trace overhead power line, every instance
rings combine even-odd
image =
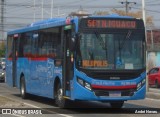
[[[148,1],[145,2],[148,3],[159,2],[156,0],[150,0]]]
[[[14,4],[12,3],[12,4],[9,4],[9,3],[8,4],[5,4],[6,7],[15,7],[16,9],[17,7],[33,7],[33,5],[30,4],[24,4],[24,3]],[[82,5],[78,4],[77,5],[73,5],[73,4],[72,5],[67,3],[67,4],[59,4],[59,5],[54,5],[54,9],[55,7],[59,7],[59,6],[63,8],[63,7],[66,7],[67,8],[67,7],[77,7],[78,6],[79,7],[79,6],[82,6]],[[99,7],[109,7],[110,8],[110,7],[113,7],[118,5],[113,5],[111,6],[111,5],[107,6],[106,5],[98,5]],[[43,6],[47,8],[51,6],[50,4],[44,4]],[[35,7],[41,7],[41,4],[36,4]],[[84,8],[86,6],[88,7],[88,6],[92,6],[92,5],[83,5]],[[76,3],[76,2],[73,2]],[[80,0],[81,1],[81,0]],[[1,4],[0,5],[1,5]],[[94,6],[94,5],[93,5]],[[97,6],[97,5],[96,6]]]
[[[153,10],[147,9],[145,10],[148,12],[160,13],[160,11]],[[133,9],[137,9],[141,10],[141,8],[136,7],[132,7]]]
[[[125,5],[126,16],[128,13],[130,7],[131,9],[130,5],[132,4],[136,4],[136,2],[128,2],[128,0],[125,0],[125,2],[120,2],[120,3]]]
[[[20,17],[10,16],[6,16],[3,18],[7,18],[8,20],[8,18],[19,19],[33,19],[33,17]],[[36,19],[42,19],[40,17],[38,18],[38,16]]]

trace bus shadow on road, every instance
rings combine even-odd
[[[56,106],[55,103],[55,101],[54,100],[49,98],[45,98],[43,97],[30,94],[28,94],[27,98],[23,100],[29,100],[33,101],[44,104],[52,106]],[[17,97],[21,97],[21,95],[19,94],[12,94]]]
[[[92,101],[69,101],[69,105],[68,107],[64,109],[60,109],[60,108],[56,106],[55,101],[52,99],[42,97],[29,94],[29,97],[26,99],[29,100],[34,101],[39,103],[44,104],[49,106],[49,108],[41,108],[47,113],[54,113],[71,114],[89,114],[97,113],[101,114],[105,113],[114,114],[120,114],[118,113],[125,114],[131,114],[135,113],[136,110],[142,110],[151,109],[151,108],[144,106],[139,105],[129,104],[126,102],[123,107],[123,108],[120,109],[116,108],[111,108],[109,104],[109,103],[100,102]],[[20,94],[14,94],[14,96],[18,97],[22,97],[21,96]]]

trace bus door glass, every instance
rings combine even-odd
[[[12,51],[12,60],[11,58],[12,62],[12,73],[13,83],[13,87],[16,87],[17,85],[17,81],[16,83],[17,79],[17,64],[18,50],[17,46],[18,48],[18,42],[19,36],[20,35],[16,34],[13,36],[13,40]]]
[[[12,52],[13,40],[13,36],[9,35],[7,38],[7,53],[6,58],[7,56],[6,69],[6,80],[7,84],[10,84],[8,85],[13,86],[12,72]]]
[[[73,41],[74,27],[73,25],[68,25],[64,27],[64,55],[63,59],[64,57],[63,68],[63,82],[64,94],[65,96],[65,91],[68,90],[69,92],[70,88],[70,80],[74,79],[73,78],[73,65],[74,51],[70,48],[72,48],[71,45],[72,47],[71,41]]]

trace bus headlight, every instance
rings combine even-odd
[[[82,79],[78,78],[77,77],[77,81],[80,85],[84,86],[84,81]]]
[[[85,82],[85,88],[88,88],[86,89],[91,90],[91,85],[89,83]]]
[[[79,78],[77,78],[77,82],[82,86],[89,90],[91,90],[91,85],[83,80]]]
[[[137,84],[137,92],[144,84],[145,86],[146,79],[143,79],[142,81]]]
[[[137,91],[140,89],[142,85],[140,81],[137,86]]]

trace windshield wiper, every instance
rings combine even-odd
[[[96,37],[99,41],[101,46],[102,46],[102,49],[107,50],[107,49],[106,45],[101,36],[96,30],[94,33]]]
[[[132,33],[133,32],[129,30],[126,36],[126,38],[124,38],[122,43],[121,43],[119,47],[119,51],[121,51],[123,48],[128,38],[129,40]]]

